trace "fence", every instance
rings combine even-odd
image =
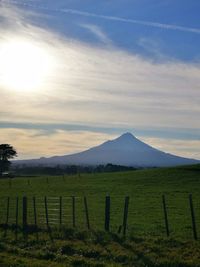
[[[176,205],[172,204],[171,198],[163,195],[157,200],[157,205],[149,200],[148,203],[137,202],[133,199],[131,200],[128,196],[124,197],[118,197],[117,199],[107,196],[105,198],[87,197],[79,197],[73,196],[65,197],[61,196],[57,197],[25,197],[12,197],[0,198],[0,223],[6,230],[9,225],[16,228],[21,227],[25,231],[29,225],[37,229],[51,229],[64,226],[82,229],[95,229],[116,232],[125,236],[130,232],[135,235],[153,234],[154,235],[160,234],[168,236],[175,236],[176,232],[181,231],[188,237],[193,237],[196,241],[198,238],[197,227],[200,220],[199,208],[194,205],[193,197],[190,193],[185,204],[185,210],[175,207],[180,205],[177,198]],[[137,210],[137,204],[141,208]]]

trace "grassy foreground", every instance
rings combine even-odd
[[[200,267],[200,242],[188,241],[160,238],[136,238],[131,236],[127,239],[123,239],[116,235],[103,232],[93,232],[79,231],[71,229],[63,229],[54,233],[53,242],[49,240],[47,234],[41,233],[38,242],[35,237],[34,234],[30,235],[27,242],[23,238],[18,236],[18,241],[12,238],[10,232],[6,239],[1,239],[0,244],[0,266],[5,267],[43,267],[47,266],[54,267],[79,267],[118,267],[122,266],[139,267]]]
[[[123,173],[81,174],[81,176],[49,177],[16,178],[11,181],[4,179],[0,181],[0,224],[5,223],[6,217],[7,197],[10,196],[10,203],[8,225],[15,224],[16,195],[19,197],[19,223],[21,223],[21,199],[24,195],[28,197],[28,223],[33,223],[33,214],[32,197],[36,195],[37,212],[39,225],[45,229],[44,208],[44,196],[47,196],[48,201],[50,226],[59,216],[59,196],[63,196],[63,230],[53,230],[53,243],[46,231],[39,232],[39,241],[35,233],[29,234],[28,240],[24,240],[23,235],[19,231],[17,241],[14,231],[8,229],[5,236],[5,229],[0,228],[0,266],[4,267],[11,266],[15,267],[32,266],[56,266],[112,267],[123,266],[142,267],[146,266],[168,267],[200,267],[200,241],[193,241],[190,210],[188,198],[188,194],[192,192],[198,235],[200,227],[200,165],[186,167],[143,170]],[[119,227],[122,223],[124,199],[125,196],[130,196],[130,202],[128,218],[128,234],[126,239],[116,234]],[[111,234],[103,232],[104,220],[105,197],[108,193],[111,197]],[[161,197],[163,193],[166,197],[170,232],[170,237],[166,238]],[[85,216],[82,197],[87,195],[90,221],[92,231],[86,232]],[[71,196],[76,196],[76,228],[72,230]]]

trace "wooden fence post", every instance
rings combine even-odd
[[[16,223],[15,228],[15,238],[17,241],[18,233],[18,222],[19,208],[19,199],[20,198],[16,197],[16,209],[15,218],[16,216],[15,221],[15,225]]]
[[[45,207],[45,212],[46,220],[47,230],[49,234],[50,238],[50,239],[53,243],[53,238],[51,233],[51,229],[49,223],[48,208],[47,198],[46,195],[44,199]]]
[[[6,224],[5,222],[7,228],[8,225],[9,217],[10,203],[10,197],[7,197],[7,206],[6,219]]]
[[[129,201],[129,197],[127,197],[129,196],[125,197],[124,209],[123,224],[123,235],[126,236],[127,224],[128,213]]]
[[[37,216],[36,203],[36,199],[34,195],[33,200],[33,208],[34,218],[34,222],[36,229],[37,227]]]
[[[8,225],[9,217],[10,203],[10,197],[7,197],[7,209],[6,214],[5,229],[4,235],[6,238],[7,234]]]
[[[84,202],[86,217],[86,224],[88,229],[90,229],[89,215],[87,202],[87,198],[85,196],[84,198]]]
[[[105,231],[109,231],[110,229],[110,196],[106,196],[105,203]]]
[[[16,197],[16,221],[15,219],[16,227],[17,229],[18,225],[18,217],[19,211],[18,213],[19,207],[19,199],[20,198]]]
[[[24,238],[27,242],[28,235],[27,228],[27,198],[25,195],[22,200],[22,218],[23,234]]]
[[[61,227],[62,224],[62,196],[60,196],[59,201],[59,221]]]
[[[23,229],[26,230],[27,224],[27,198],[25,195],[23,198],[22,214],[23,212],[22,217],[23,215],[22,219],[23,225]]]
[[[190,193],[189,198],[190,208],[191,212],[192,226],[194,239],[197,240],[197,233],[196,224],[195,217],[195,213],[193,205],[192,193],[191,195]]]
[[[164,214],[164,218],[166,231],[167,236],[168,238],[170,234],[169,230],[169,226],[168,217],[166,204],[165,195],[162,195],[162,201]]]
[[[37,212],[36,203],[36,199],[34,195],[33,200],[33,208],[34,222],[36,233],[36,237],[38,241],[39,239],[38,231],[37,218]]]
[[[75,209],[75,196],[72,196],[72,219],[73,227],[76,227],[76,222]]]
[[[45,211],[46,223],[48,229],[49,227],[49,221],[48,210],[47,197],[45,196],[44,201],[45,207]]]

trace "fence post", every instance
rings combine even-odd
[[[162,195],[162,200],[164,215],[165,225],[167,237],[169,237],[170,233],[169,232],[169,226],[168,217],[166,204],[165,195]]]
[[[16,215],[15,222],[16,226],[15,227],[15,237],[17,241],[18,229],[18,221],[19,207],[19,199],[20,198],[16,197],[16,210],[15,217]]]
[[[50,239],[53,243],[53,238],[51,233],[51,229],[49,223],[48,209],[47,198],[46,196],[44,197],[45,211],[46,220],[47,230],[50,237]]]
[[[123,224],[123,235],[126,236],[127,224],[128,213],[129,201],[129,197],[127,197],[129,196],[125,197],[124,209]]]
[[[37,215],[36,204],[36,200],[34,195],[33,200],[33,208],[34,218],[34,222],[36,228],[37,226]]]
[[[23,203],[22,209],[23,207],[22,214],[23,212],[22,217],[23,215],[22,219],[23,225],[23,229],[26,230],[27,224],[27,198],[25,195],[23,198],[23,202],[22,205]]]
[[[10,203],[10,197],[7,197],[7,206],[6,219],[6,224],[5,222],[7,228],[8,225],[9,217]]]
[[[72,196],[72,219],[73,227],[77,226],[76,225],[76,221],[74,220],[76,220],[75,211],[75,196]]]
[[[110,229],[110,196],[106,196],[105,203],[105,231],[109,231]]]
[[[39,238],[38,231],[37,218],[37,214],[36,203],[36,199],[34,195],[33,200],[33,208],[34,222],[36,233],[36,237],[38,241]]]
[[[10,202],[10,197],[7,197],[7,209],[6,214],[5,229],[4,235],[6,238],[7,234],[8,226],[9,216]]]
[[[18,211],[19,203],[19,199],[20,198],[16,197],[16,229],[18,226],[18,216],[19,212]]]
[[[49,223],[48,210],[47,197],[45,196],[44,201],[45,207],[45,211],[46,223],[48,229],[49,227]]]
[[[62,224],[62,196],[60,196],[59,201],[59,221],[61,227]]]
[[[190,194],[189,197],[190,208],[191,212],[192,226],[194,239],[197,240],[197,232],[196,227],[195,214],[193,204],[192,194]]]
[[[89,215],[87,202],[87,198],[85,197],[84,197],[84,203],[86,216],[86,220],[87,228],[90,229]]]

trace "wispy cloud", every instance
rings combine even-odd
[[[182,156],[184,155],[184,157],[200,159],[200,153],[199,149],[200,145],[200,140],[184,140],[174,139],[156,138],[150,138],[146,137],[148,138],[142,138],[143,141],[161,150],[175,155]]]
[[[199,88],[200,80],[200,63],[186,63],[179,61],[164,61],[156,63],[134,54],[123,51],[111,44],[110,46],[96,47],[59,36],[53,32],[34,26],[31,21],[32,17],[27,18],[26,14],[19,10],[4,6],[0,11],[1,22],[0,35],[0,47],[3,42],[13,41],[20,38],[42,48],[55,59],[54,72],[44,82],[40,90],[33,92],[14,92],[1,84],[1,72],[0,76],[0,97],[1,101],[0,110],[1,122],[44,124],[67,124],[87,125],[91,127],[130,128],[151,129],[173,128],[180,129],[186,128],[191,129],[199,129],[200,108],[199,104],[200,94]],[[0,137],[5,142],[16,142],[16,146],[28,151],[24,157],[28,155],[36,156],[36,151],[31,154],[31,150],[45,142],[44,152],[38,151],[42,155],[48,155],[65,153],[62,149],[56,149],[56,144],[65,144],[65,138],[60,136],[68,135],[67,130],[53,131],[54,137],[42,138],[39,129],[14,129],[5,127],[5,131],[1,128]],[[102,135],[103,131],[99,131],[99,135],[93,135],[93,141],[96,137],[97,143],[93,142],[89,135],[87,145],[78,149],[74,142],[74,150],[66,151],[71,153],[98,143],[115,134]],[[169,152],[173,152],[178,143],[174,143],[174,149],[172,146],[167,148]],[[47,148],[53,144],[54,148],[50,152]],[[91,129],[87,129],[91,134],[95,132]],[[99,38],[103,38],[102,29]],[[187,150],[182,142],[181,147]],[[34,139],[30,133],[35,135]],[[100,132],[103,137],[100,139]],[[157,144],[155,139],[151,139]]]
[[[64,9],[57,8],[53,9],[43,5],[44,6],[33,3],[35,4],[29,2],[10,0],[3,0],[2,2],[6,4],[13,4],[23,6],[25,6],[40,10],[46,10],[58,12],[62,12],[81,16],[98,18],[101,19],[120,22],[124,23],[128,23],[146,26],[149,27],[161,28],[162,29],[177,31],[189,32],[191,33],[200,34],[200,30],[199,28],[183,26],[173,24],[169,24],[156,22],[142,20],[138,20],[126,18],[115,16],[111,16],[100,14],[87,12],[79,10],[74,9],[70,9],[62,8]]]
[[[60,9],[61,12],[69,13],[78,15],[92,17],[99,18],[107,20],[122,22],[127,23],[136,24],[151,27],[161,28],[163,29],[188,32],[199,34],[200,34],[200,29],[198,28],[194,28],[182,26],[171,24],[167,24],[155,22],[140,20],[129,19],[120,17],[103,15],[94,13],[84,12],[79,10],[69,9]]]
[[[56,130],[55,132],[48,134],[48,139],[45,131],[35,129],[17,129],[15,128],[11,129],[5,128],[1,130],[1,139],[6,143],[10,143],[12,139],[12,145],[17,149],[20,159],[34,158],[38,158],[42,156],[46,156],[65,155],[77,152],[80,152],[94,146],[98,145],[103,142],[116,137],[116,135],[112,134],[108,134],[100,132],[78,131],[72,131]]]
[[[52,132],[48,132],[43,130],[37,129],[3,128],[2,127],[0,137],[1,135],[1,140],[5,143],[12,143],[13,146],[17,148],[18,153],[20,159],[37,158],[45,156],[65,155],[83,151],[92,147],[100,144],[108,140],[111,140],[119,136],[115,133],[107,133],[100,131],[95,132],[91,130],[90,131],[76,130],[68,131],[70,130],[56,130]],[[200,144],[200,140],[191,140],[162,138],[152,137],[146,137],[138,135],[137,136],[139,139],[163,151],[177,155],[186,157],[200,159],[200,154],[199,150]]]
[[[1,14],[9,24],[7,28],[2,24],[0,42],[22,38],[41,47],[57,60],[54,73],[43,85],[40,92],[19,92],[14,94],[5,88],[1,87],[1,98],[5,100],[1,105],[0,109],[2,121],[24,121],[39,122],[78,123],[107,125],[119,125],[127,127],[134,125],[140,126],[169,127],[175,126],[185,128],[197,127],[200,109],[198,98],[199,98],[200,68],[199,64],[186,64],[182,62],[172,62],[154,63],[139,56],[122,51],[112,46],[108,48],[98,48],[63,38],[53,33],[34,26],[21,14],[13,20],[13,9],[11,14],[3,9]],[[20,21],[17,30],[14,21]],[[48,112],[43,112],[44,106],[48,108]]]
[[[137,43],[144,51],[151,55],[156,56],[154,57],[160,60],[165,60],[166,58],[163,53],[162,54],[161,47],[162,47],[159,40],[156,40],[148,37],[140,37]]]
[[[84,28],[88,30],[93,34],[103,43],[107,45],[111,45],[112,43],[111,39],[107,36],[99,26],[92,24],[82,24],[80,25],[83,29]]]

